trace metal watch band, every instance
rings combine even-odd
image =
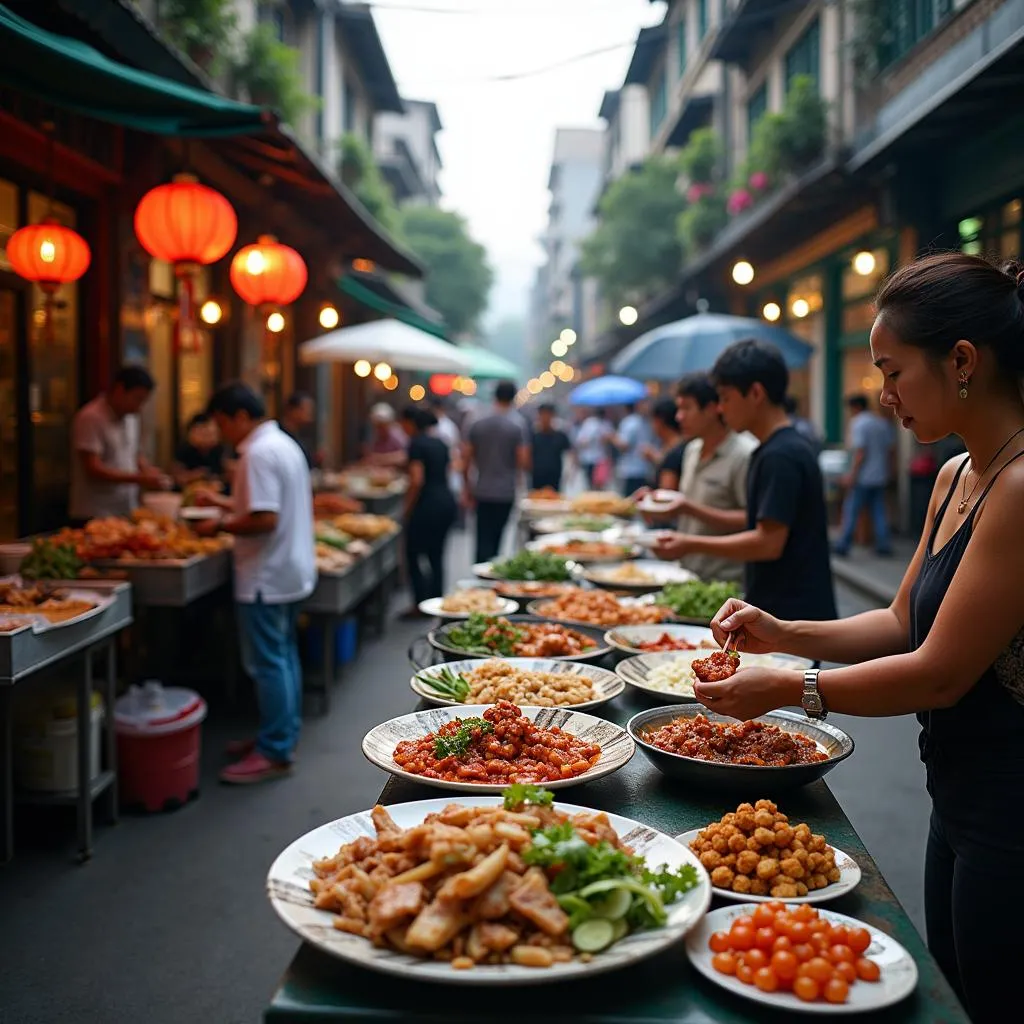
[[[828,713],[818,688],[819,668],[806,669],[803,676],[803,693],[801,703],[803,709],[808,718],[816,720],[823,720],[827,717]]]

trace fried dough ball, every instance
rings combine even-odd
[[[751,879],[750,888],[750,895],[765,896],[769,894],[769,883],[763,879],[757,878]]]
[[[806,844],[809,851],[814,852],[823,852],[827,846],[823,835],[816,834],[811,836],[810,842]]]
[[[773,846],[775,843],[775,834],[773,830],[765,827],[758,827],[754,832],[753,837],[760,846]]]
[[[770,881],[780,874],[780,863],[778,859],[771,857],[764,857],[757,863],[756,872],[758,879],[766,881]]]
[[[785,899],[797,897],[797,887],[795,883],[789,882],[779,882],[770,889],[770,895],[777,899]]]
[[[751,850],[747,850],[737,855],[736,866],[737,872],[746,875],[751,875],[756,871],[760,858],[759,854]]]
[[[731,888],[734,892],[746,894],[751,892],[751,879],[747,876],[743,874],[737,874],[733,879]]]
[[[720,866],[711,871],[711,881],[714,886],[727,889],[731,887],[735,877],[734,872],[729,868],[724,866]]]
[[[841,876],[840,870],[836,867],[834,867],[826,873],[826,877],[829,883],[834,883],[839,881]]]
[[[753,809],[746,811],[738,811],[736,815],[735,825],[744,832],[751,832],[757,827],[755,823]]]
[[[709,850],[702,853],[699,858],[702,865],[709,870],[713,870],[721,865],[721,856],[716,850]]]
[[[738,816],[745,813],[753,813],[755,809],[753,805],[748,802],[743,802],[737,808],[736,815]]]
[[[794,828],[795,838],[802,843],[807,843],[811,837],[811,832],[809,827],[806,823],[801,823]]]
[[[742,833],[738,832],[729,838],[728,843],[728,849],[734,853],[738,853],[748,849],[747,838]]]
[[[774,814],[766,809],[760,809],[755,812],[754,819],[756,826],[771,829],[775,826],[775,818]]]
[[[805,872],[802,864],[795,857],[784,860],[780,863],[780,869],[782,874],[795,881],[804,877]]]
[[[817,873],[810,876],[808,880],[808,889],[815,890],[824,888],[829,884],[827,877],[823,874]]]
[[[808,891],[808,887],[803,881],[799,881],[796,883],[797,895],[798,897],[802,897],[807,895]]]
[[[715,836],[712,842],[712,846],[715,851],[720,854],[725,854],[729,848],[727,838],[720,834]]]
[[[815,872],[824,861],[824,854],[818,853],[810,853],[807,858],[805,867],[811,872]]]
[[[798,849],[793,853],[793,858],[797,860],[801,865],[802,867],[806,867],[809,856],[810,856],[806,850],[802,849]]]
[[[754,806],[754,810],[766,810],[775,815],[778,809],[777,806],[773,801],[766,799],[759,799]]]
[[[779,822],[774,827],[775,832],[774,843],[777,848],[786,848],[793,842],[794,836],[794,830],[785,823]]]

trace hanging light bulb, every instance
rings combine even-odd
[[[319,316],[319,322],[321,327],[326,330],[331,330],[335,328],[340,321],[340,316],[338,311],[333,305],[327,304],[321,310]]]
[[[273,333],[279,333],[283,331],[285,326],[285,317],[279,312],[273,312],[267,316],[266,326],[269,331]]]
[[[388,381],[392,374],[392,369],[390,365],[385,362],[379,362],[374,368],[373,372],[376,379],[382,382]]]
[[[359,359],[354,364],[354,373],[361,378],[365,378],[370,375],[372,368],[371,363],[365,359]]]
[[[200,317],[203,322],[210,326],[214,326],[222,320],[223,314],[223,310],[219,302],[208,298],[202,305],[200,311]]]

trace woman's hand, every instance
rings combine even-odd
[[[695,697],[712,712],[745,721],[756,718],[780,707],[798,704],[802,685],[802,674],[795,670],[761,667],[741,668],[734,675],[724,681],[706,683],[698,681],[694,687]]]
[[[659,560],[675,560],[684,556],[691,550],[689,542],[691,538],[686,535],[672,531],[665,531],[656,538],[652,552]]]
[[[712,620],[710,624],[715,640],[724,648],[729,635],[733,634],[732,647],[740,651],[760,654],[780,651],[785,633],[785,624],[757,607],[735,598],[729,598]]]

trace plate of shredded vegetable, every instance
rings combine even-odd
[[[450,986],[515,986],[578,979],[632,965],[680,942],[707,912],[711,895],[710,877],[691,851],[669,836],[630,818],[555,801],[551,790],[531,784],[512,784],[499,796],[469,795],[375,807],[320,826],[295,841],[277,857],[268,874],[267,890],[273,909],[287,926],[320,950],[364,968]]]
[[[685,622],[707,625],[728,599],[742,596],[739,585],[731,582],[691,580],[684,582],[666,584],[659,592],[653,595],[654,602],[670,609],[677,618]]]
[[[577,563],[569,559],[541,551],[524,550],[506,559],[474,564],[473,569],[474,574],[484,579],[565,582],[573,579],[579,568]]]

